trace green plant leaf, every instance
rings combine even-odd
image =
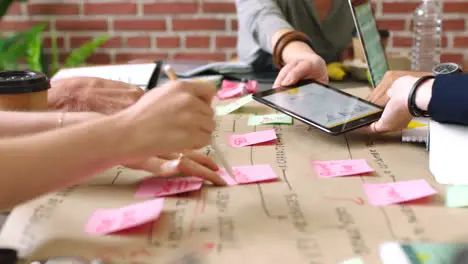
[[[29,69],[35,71],[42,72],[41,57],[42,44],[41,39],[41,37],[38,33],[28,44],[26,60],[29,66]]]
[[[95,50],[106,42],[111,38],[107,35],[103,35],[95,38],[92,40],[84,44],[70,53],[70,54],[67,58],[64,64],[64,67],[68,68],[69,67],[77,67],[83,65],[86,60]]]
[[[45,28],[46,24],[39,24],[24,32],[22,32],[12,37],[13,39],[9,39],[9,43],[5,49],[0,53],[0,61],[4,61],[3,69],[17,69],[17,65],[19,60],[24,57],[27,56],[30,43],[36,41],[36,39]],[[21,37],[17,36],[20,35]]]

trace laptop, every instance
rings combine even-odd
[[[363,49],[370,75],[371,86],[374,88],[380,83],[384,75],[389,69],[389,64],[383,46],[382,46],[379,32],[372,10],[371,2],[364,0],[348,0],[352,13],[356,29]]]

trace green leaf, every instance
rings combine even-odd
[[[95,38],[89,42],[86,43],[81,46],[77,49],[76,49],[72,52],[70,54],[67,58],[64,64],[64,67],[68,68],[69,67],[76,67],[81,66],[92,53],[99,47],[109,40],[111,38],[108,36],[104,35]]]
[[[38,33],[33,40],[32,39],[28,46],[26,60],[29,66],[29,69],[35,71],[42,72],[41,57],[41,52],[42,46],[41,37]]]

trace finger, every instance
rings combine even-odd
[[[182,89],[187,89],[191,93],[202,100],[211,104],[212,101],[217,91],[215,85],[212,84],[208,82],[180,82],[179,87]]]
[[[193,97],[189,99],[190,101],[190,108],[191,106],[194,111],[192,112],[197,112],[203,115],[213,118],[215,113],[212,107],[211,108],[211,104],[209,104],[205,101],[204,101],[199,98],[193,98]]]
[[[297,82],[310,74],[311,76],[310,71],[313,70],[308,62],[304,61],[300,61],[293,69],[291,69],[282,83],[282,85],[291,85]],[[320,76],[315,76],[314,80],[315,79],[316,79]]]
[[[216,173],[216,171],[208,169],[208,168],[197,163],[190,159],[183,157],[178,165],[178,170],[186,175],[197,177],[207,180],[211,182],[216,185],[222,185],[220,186],[226,185],[225,181]]]
[[[191,120],[187,122],[191,122],[190,126],[191,125],[195,127],[197,126],[200,130],[211,135],[215,129],[216,125],[214,119],[210,116],[205,115],[201,114],[192,114],[191,116]]]
[[[142,162],[131,164],[127,164],[126,167],[133,169],[146,171],[158,176],[165,177],[173,176],[179,174],[177,166],[179,161],[177,159],[168,161],[160,158],[155,157],[151,157],[146,160]]]
[[[219,169],[219,166],[214,162],[212,158],[203,153],[195,152],[190,152],[188,153],[184,153],[184,157],[188,158],[199,164],[200,164],[208,168],[209,169],[216,171]]]
[[[281,86],[283,82],[290,70],[294,68],[297,64],[298,62],[296,61],[294,62],[286,64],[283,68],[282,68],[277,76],[273,86],[273,88],[277,88]]]

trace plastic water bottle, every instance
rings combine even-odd
[[[440,6],[435,0],[425,0],[415,9],[413,16],[413,44],[411,58],[411,70],[416,71],[423,71],[432,72],[432,68],[437,64],[440,63],[441,45],[442,29],[442,15]]]

